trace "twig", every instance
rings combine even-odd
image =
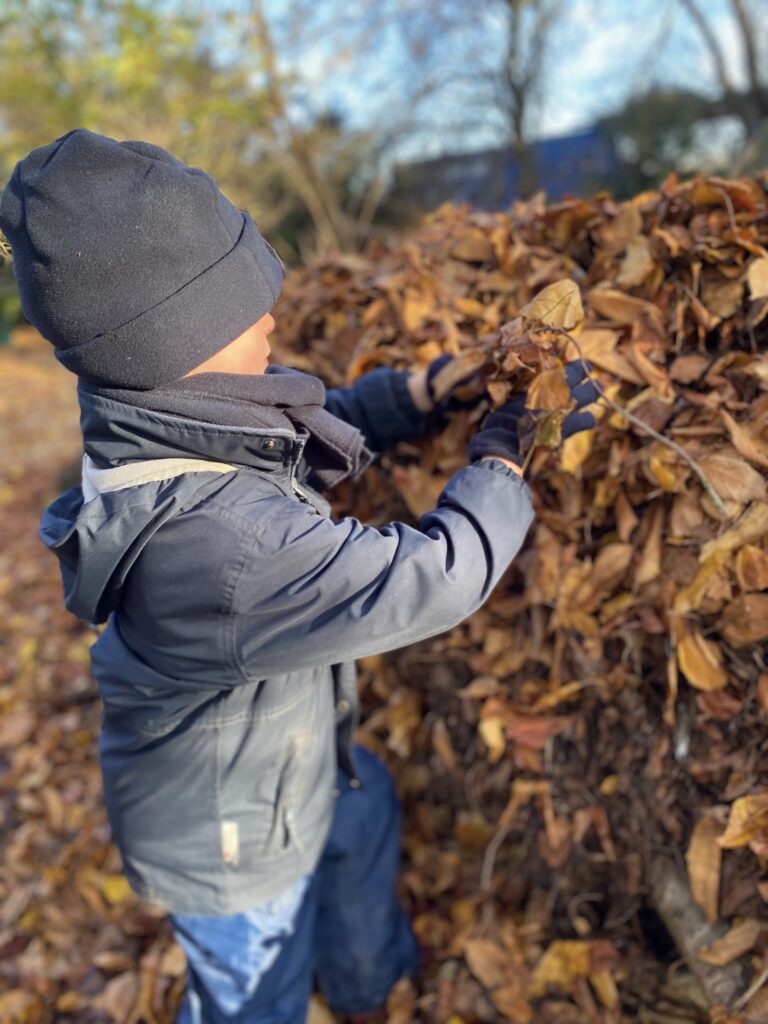
[[[727,211],[728,212],[732,230],[735,234],[737,230],[737,226],[735,218],[735,212],[731,198],[725,190],[717,186],[714,186],[715,190],[723,197]]]
[[[747,990],[738,998],[734,1004],[734,1009],[739,1011],[745,1007],[752,998],[762,987],[768,980],[768,959],[766,959],[762,970],[757,976]]]
[[[10,261],[12,257],[11,246],[4,234],[0,229],[0,263],[6,260]]]
[[[489,842],[484,855],[480,882],[482,891],[490,891],[491,887],[496,856],[503,843],[512,830],[514,825],[514,820],[502,824]]]
[[[581,349],[577,341],[566,332],[561,331],[574,345],[579,355],[579,361],[588,380],[592,382],[601,398],[607,405],[634,425],[677,454],[690,468],[696,475],[718,511],[725,518],[728,514],[724,502],[704,472],[692,456],[679,445],[650,426],[607,396],[601,383],[593,377],[585,360]]]

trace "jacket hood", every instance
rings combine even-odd
[[[223,474],[233,473],[234,467],[217,463],[183,459],[168,459],[127,465],[99,471],[87,455],[83,458],[83,482],[58,497],[43,513],[40,528],[41,539],[60,560],[66,608],[79,618],[94,624],[103,623],[117,606],[121,589],[131,568],[152,536],[165,522],[201,501],[224,484]],[[132,491],[128,501],[124,493],[129,487]]]
[[[60,561],[66,608],[79,618],[95,624],[104,622],[117,606],[127,575],[149,540],[165,522],[197,504],[224,485],[234,468],[248,467],[289,479],[292,464],[299,458],[304,442],[294,431],[217,426],[177,416],[152,412],[93,394],[80,387],[81,423],[85,448],[82,484],[65,492],[44,510],[40,526],[41,539]]]

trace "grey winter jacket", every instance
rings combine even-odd
[[[253,908],[314,869],[331,822],[337,764],[355,781],[350,745],[357,707],[353,659],[397,648],[449,629],[482,604],[522,544],[532,516],[528,486],[501,462],[485,462],[458,471],[416,529],[398,522],[372,529],[351,518],[333,522],[324,499],[306,486],[301,453],[306,440],[292,432],[233,429],[140,409],[80,390],[81,419],[87,456],[84,484],[61,495],[44,513],[40,535],[61,561],[67,607],[84,621],[108,623],[92,650],[93,669],[104,707],[100,755],[109,820],[130,882],[138,893],[176,913],[227,914]],[[352,388],[328,393],[326,408],[360,428],[374,451],[426,428],[407,396],[404,376],[377,370]],[[175,459],[204,460],[212,466],[180,472]]]

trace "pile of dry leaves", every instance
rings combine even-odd
[[[605,197],[546,206],[541,200],[493,216],[447,207],[395,247],[377,243],[364,256],[332,258],[293,275],[277,316],[285,358],[336,383],[378,365],[413,366],[448,350],[480,373],[490,404],[525,386],[532,404],[529,466],[538,514],[528,543],[488,605],[447,636],[363,663],[364,741],[384,755],[396,775],[406,810],[403,894],[433,961],[417,984],[402,983],[391,998],[389,1024],[683,1024],[744,1024],[768,1020],[768,676],[765,663],[768,617],[768,204],[765,180],[709,180],[666,186],[623,205]],[[73,380],[55,364],[48,346],[0,350],[0,532],[0,1024],[169,1024],[183,989],[184,960],[161,917],[129,892],[104,819],[96,749],[100,708],[87,663],[94,633],[64,612],[57,564],[35,536],[41,508],[58,492],[60,470],[80,451]],[[405,444],[338,495],[338,510],[377,524],[431,508],[445,478],[463,463],[479,411],[454,415],[430,442]],[[556,447],[564,400],[562,362],[587,359],[606,396],[598,405],[599,428]]]
[[[406,884],[421,939],[435,950],[438,966],[420,993],[404,988],[391,1021],[735,1021],[768,1020],[768,745],[768,197],[765,180],[678,182],[620,205],[608,197],[546,206],[541,199],[495,215],[446,206],[397,247],[374,246],[366,256],[330,258],[292,278],[278,312],[279,338],[284,359],[338,383],[374,367],[425,364],[445,350],[458,356],[458,372],[478,367],[491,405],[527,386],[533,409],[528,474],[538,512],[528,545],[487,606],[449,635],[365,664],[366,737],[392,764],[408,804]],[[429,443],[405,444],[341,497],[338,508],[375,524],[429,509],[448,475],[460,465],[481,411],[456,415]],[[568,407],[562,363],[584,358],[603,388],[598,427],[559,444],[559,423]]]

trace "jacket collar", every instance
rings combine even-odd
[[[309,436],[288,428],[273,429],[238,427],[207,423],[162,412],[151,411],[91,392],[80,383],[77,389],[81,412],[80,421],[86,453],[99,468],[113,467],[127,461],[194,456],[279,474],[290,474],[300,459]]]

